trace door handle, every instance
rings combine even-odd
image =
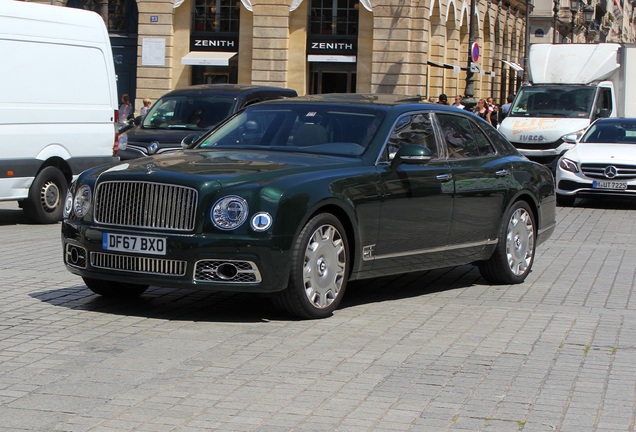
[[[496,171],[495,175],[498,177],[503,177],[508,175],[509,173],[510,172],[506,169],[504,169]]]
[[[446,182],[452,179],[452,174],[440,174],[436,176],[437,179],[442,182]]]

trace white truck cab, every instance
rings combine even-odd
[[[630,83],[627,77],[636,73],[636,46],[611,43],[595,44],[531,44],[528,58],[530,85],[521,87],[508,113],[498,130],[528,158],[546,164],[554,170],[560,156],[575,145],[572,138],[578,139],[593,120],[599,117],[636,116],[636,83]]]

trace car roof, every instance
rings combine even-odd
[[[421,96],[386,94],[335,94],[308,95],[289,99],[267,101],[262,104],[278,104],[285,103],[296,104],[309,103],[339,105],[350,105],[374,107],[383,107],[388,110],[393,107],[402,107],[404,111],[411,110],[419,110],[423,109],[428,110],[456,112],[460,111],[467,114],[470,112],[458,108],[446,105],[423,102]]]
[[[292,96],[296,96],[297,94],[295,90],[287,88],[272,86],[249,84],[201,84],[175,89],[165,94],[161,97],[196,93],[195,94],[202,93],[224,95],[229,96],[253,94],[251,93],[269,92]]]
[[[612,117],[608,118],[600,118],[598,119],[593,123],[598,124],[617,124],[632,123],[636,123],[636,118],[616,117]]]

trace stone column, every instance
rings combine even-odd
[[[253,13],[252,83],[284,86],[288,86],[288,66],[290,37],[289,39],[290,17],[288,0],[257,0],[252,3]]]

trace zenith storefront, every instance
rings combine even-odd
[[[189,27],[190,33],[188,51],[181,58],[181,65],[189,67],[189,84],[263,82],[297,87],[297,92],[311,94],[356,91],[361,2],[357,0],[294,0],[288,7],[287,11],[281,11],[279,5],[252,4],[251,0],[186,0],[175,9],[175,17],[190,4],[192,11]],[[371,5],[365,0],[364,7],[370,16]],[[270,66],[270,77],[264,68],[266,63]],[[175,38],[175,52],[181,41]],[[301,36],[305,40],[305,44],[297,43]],[[286,79],[276,79],[283,74]],[[175,23],[184,21],[175,19]]]
[[[514,93],[521,83],[521,72],[509,65],[522,63],[525,31],[524,26],[525,0],[502,2],[458,0],[428,0],[407,4],[399,0],[107,0],[107,10],[101,7],[101,13],[109,23],[109,33],[115,22],[137,22],[138,34],[124,34],[136,49],[137,57],[117,56],[118,76],[123,84],[127,76],[137,86],[127,92],[135,95],[135,105],[138,111],[144,98],[156,100],[170,90],[195,84],[216,83],[264,84],[292,88],[301,95],[339,92],[408,94],[434,100],[442,93],[449,95],[464,94],[469,66],[478,72],[473,74],[475,97],[493,97],[499,102]],[[469,60],[470,25],[472,21],[480,52],[478,63]],[[96,3],[89,0],[73,0],[75,7],[92,8]],[[110,34],[114,49],[123,39],[122,34]],[[470,3],[475,4],[474,15],[470,13]]]

